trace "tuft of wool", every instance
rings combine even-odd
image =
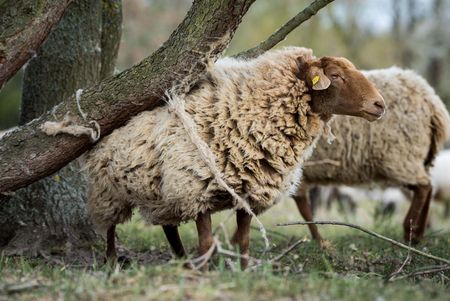
[[[99,124],[95,121],[91,121],[90,123],[95,129],[75,124],[72,118],[69,114],[66,114],[63,120],[54,122],[48,121],[41,125],[40,128],[46,134],[51,136],[55,136],[62,133],[70,134],[78,137],[85,135],[89,136],[92,142],[96,142],[100,137],[100,128]]]
[[[100,126],[97,121],[93,120],[89,121],[89,124],[94,128],[91,128],[75,124],[73,119],[70,116],[68,112],[62,121],[58,122],[46,122],[40,127],[47,135],[56,136],[57,134],[64,133],[73,135],[78,137],[84,135],[89,136],[92,142],[98,141],[101,135],[101,130]],[[82,109],[80,104],[81,96],[83,91],[82,89],[78,89],[75,94],[76,101],[78,110],[83,119],[83,120],[87,121],[87,115]],[[53,117],[56,106],[52,110]]]

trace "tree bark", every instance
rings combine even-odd
[[[58,23],[68,6],[74,0],[23,0],[19,1],[15,0],[4,0],[0,2],[0,89],[8,79],[14,75],[35,53],[51,31],[54,26]]]
[[[121,16],[121,2],[114,0],[95,1],[87,0],[79,0],[70,5],[67,13],[26,68],[24,79],[21,118],[21,124],[25,123],[39,116],[78,89],[112,74],[120,40]],[[68,255],[73,259],[83,254],[91,255],[90,248],[97,237],[87,216],[85,207],[86,197],[86,179],[75,160],[53,176],[45,178],[16,192],[9,200],[3,202],[0,208],[0,226],[2,233],[0,244],[7,254],[25,253],[31,255],[56,252]]]
[[[122,0],[108,0],[106,1],[102,1],[102,25],[101,48],[102,53],[101,58],[101,65],[100,78],[104,79],[114,74],[117,56],[119,48],[122,31]]]
[[[101,128],[101,136],[105,136],[138,113],[162,104],[164,92],[181,82],[189,86],[204,72],[209,62],[216,60],[228,44],[242,18],[254,0],[195,0],[184,20],[172,34],[168,41],[152,55],[137,65],[113,77],[107,79],[94,86],[83,91],[79,104],[90,120],[96,120]],[[40,130],[40,126],[47,120],[62,120],[69,111],[75,123],[87,124],[78,114],[76,97],[72,95],[55,108],[38,119],[23,126],[2,138],[0,149],[0,192],[6,192],[23,187],[53,173],[93,146],[88,137],[76,137],[64,134],[53,137],[47,135]]]

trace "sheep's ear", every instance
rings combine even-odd
[[[308,61],[302,56],[298,56],[296,62],[297,62],[298,70],[297,77],[302,80],[305,81],[307,81],[308,75],[310,69],[310,65]]]
[[[325,75],[323,69],[319,67],[315,66],[312,66],[309,71],[309,80],[311,84],[313,90],[323,90],[327,89],[330,85],[331,83],[330,79]]]
[[[313,90],[324,90],[328,88],[331,83],[329,79],[324,73],[322,68],[316,65],[320,65],[320,61],[312,58],[308,59],[300,55],[297,59],[297,63],[299,71],[298,72],[297,77],[307,82],[308,86],[312,87]]]

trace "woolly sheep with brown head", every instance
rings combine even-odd
[[[307,184],[332,185],[364,185],[370,183],[376,183],[382,186],[396,186],[410,189],[413,193],[412,203],[403,223],[405,240],[408,241],[412,229],[412,241],[416,243],[420,241],[424,233],[432,191],[430,169],[437,154],[449,137],[450,127],[450,118],[446,107],[426,80],[413,71],[392,68],[363,72],[376,86],[384,97],[388,108],[386,116],[381,120],[375,123],[362,122],[358,119],[344,116],[336,116],[332,124],[336,138],[332,145],[327,144],[324,138],[320,139],[311,158],[311,165],[305,164],[302,184],[294,198],[303,217],[308,221],[312,221],[312,214],[307,199]],[[313,238],[320,240],[321,237],[315,224],[309,226]],[[327,161],[339,164],[326,164]]]
[[[230,186],[240,195],[245,195],[252,210],[257,214],[269,208],[295,187],[301,175],[302,163],[311,153],[315,143],[322,133],[324,125],[333,114],[345,114],[359,116],[371,121],[376,120],[384,114],[384,102],[382,97],[371,83],[347,59],[330,57],[315,58],[310,49],[291,47],[282,50],[270,51],[255,59],[246,61],[229,58],[219,60],[208,72],[184,97],[186,110],[195,122],[198,133],[211,149],[225,181]],[[213,241],[210,214],[223,209],[233,208],[234,203],[227,191],[217,183],[192,141],[188,137],[179,119],[165,106],[154,110],[141,113],[100,142],[86,157],[86,166],[89,176],[89,191],[88,210],[96,226],[102,230],[107,230],[107,258],[115,259],[114,234],[115,225],[129,219],[133,208],[137,207],[146,221],[151,224],[162,225],[173,250],[180,256],[185,255],[177,229],[178,224],[191,220],[196,220],[199,237],[199,253],[204,254],[211,246]],[[239,246],[242,254],[248,254],[248,241],[251,216],[241,209],[237,211],[238,228],[234,240]]]

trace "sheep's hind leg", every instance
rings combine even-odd
[[[428,215],[429,207],[431,199],[431,194],[432,188],[429,184],[427,185],[416,185],[412,187],[413,193],[414,191],[414,196],[408,212],[406,216],[403,224],[404,230],[404,237],[405,241],[409,241],[411,234],[411,241],[415,244],[419,242],[423,236],[426,227],[426,223]]]
[[[237,244],[239,247],[241,257],[240,260],[241,270],[245,270],[248,265],[249,247],[250,231],[250,227],[252,216],[248,214],[245,210],[241,209],[236,211],[236,216],[237,228],[235,234],[233,235],[232,242],[233,244]]]
[[[209,212],[204,212],[206,213],[201,213],[197,216],[196,223],[197,230],[198,234],[199,244],[199,255],[201,256],[206,255],[212,246],[214,242],[212,231],[211,216]],[[204,265],[203,264],[202,270],[207,271],[208,269],[208,263],[209,257]]]
[[[178,226],[170,225],[163,225],[162,227],[164,231],[166,237],[168,241],[173,252],[177,258],[181,258],[186,257],[186,253],[180,237],[179,234],[178,230]]]
[[[313,216],[311,207],[307,196],[308,186],[304,185],[302,185],[295,196],[293,196],[294,200],[295,201],[299,211],[302,216],[306,222],[312,222],[313,220]],[[320,242],[323,240],[319,232],[317,225],[313,224],[308,224],[308,225],[312,238],[317,241]]]
[[[106,256],[106,261],[111,264],[115,263],[117,257],[115,245],[115,225],[113,225],[109,227],[107,231],[107,237]]]

